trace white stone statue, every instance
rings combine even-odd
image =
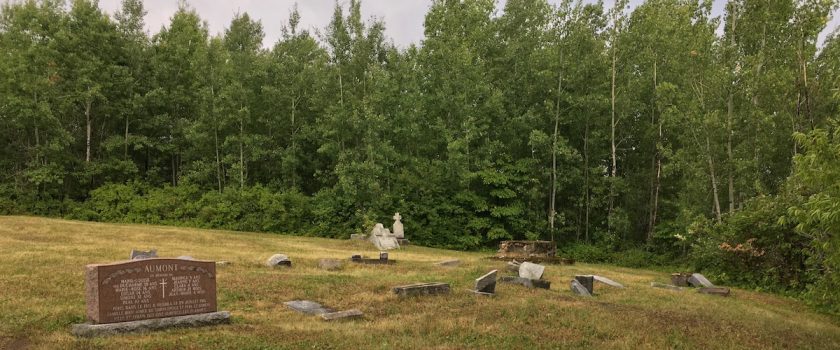
[[[404,239],[404,228],[403,223],[400,221],[401,219],[400,213],[396,212],[393,218],[395,221],[393,224],[393,234],[399,239]]]

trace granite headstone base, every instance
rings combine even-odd
[[[230,312],[226,311],[219,311],[210,313],[181,316],[125,322],[101,324],[74,324],[71,331],[74,336],[86,338],[117,335],[122,334],[147,332],[173,328],[185,328],[209,326],[230,323]]]

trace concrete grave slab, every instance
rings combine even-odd
[[[534,280],[520,277],[510,276],[502,276],[499,280],[499,282],[510,284],[516,284],[524,286],[528,288],[550,289],[551,282],[542,280]]]
[[[450,294],[450,287],[448,283],[417,283],[408,285],[394,287],[392,292],[400,297],[425,295],[429,295]]]
[[[519,268],[519,277],[533,280],[537,280],[541,279],[545,270],[545,266],[528,262],[523,262]]]
[[[359,310],[355,309],[350,309],[352,310],[347,310],[338,312],[326,313],[320,314],[320,317],[325,321],[336,321],[358,319],[363,318],[364,313]]]
[[[446,260],[439,262],[435,263],[434,265],[438,266],[449,267],[454,267],[459,266],[461,261],[458,259],[449,259],[451,260]]]
[[[312,315],[318,315],[335,312],[336,311],[322,306],[322,305],[316,302],[307,300],[293,300],[295,301],[284,302],[284,305],[294,310],[305,314]]]
[[[683,291],[684,289],[683,287],[667,284],[660,283],[656,282],[651,282],[651,287],[666,289],[676,291]]]
[[[700,288],[698,291],[699,293],[706,294],[722,296],[726,296],[725,297],[730,295],[730,290],[729,288],[717,287],[707,287],[703,288]]]

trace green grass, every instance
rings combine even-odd
[[[104,224],[24,217],[0,217],[0,348],[25,347],[35,349],[75,348],[80,349],[201,349],[218,348],[241,349],[341,349],[488,348],[511,349],[554,348],[652,348],[755,349],[776,348],[819,349],[840,348],[840,321],[812,311],[800,302],[778,296],[736,289],[729,298],[651,288],[650,281],[669,282],[667,273],[600,265],[548,266],[544,277],[552,282],[552,290],[530,290],[520,286],[499,284],[496,297],[481,297],[468,292],[477,277],[493,269],[503,270],[504,262],[485,259],[488,253],[467,253],[411,246],[389,253],[399,263],[389,266],[345,265],[341,271],[329,272],[317,269],[318,258],[348,259],[354,252],[376,257],[378,252],[366,242],[153,226]],[[194,329],[178,329],[146,334],[79,340],[69,333],[70,325],[85,321],[83,271],[86,264],[125,260],[132,248],[143,249],[155,247],[162,258],[189,255],[202,260],[230,260],[234,265],[218,268],[218,309],[233,312],[232,325]],[[358,308],[366,314],[363,320],[331,324],[287,309],[282,302],[308,298],[336,309]],[[451,295],[398,300],[390,291],[391,286],[425,281],[449,282],[452,287]],[[573,296],[567,284],[574,274],[600,274],[625,284],[626,290],[596,284],[597,297],[587,299]],[[292,269],[268,269],[261,264],[274,253],[288,254],[295,263]],[[463,264],[453,268],[433,266],[434,262],[457,257]]]

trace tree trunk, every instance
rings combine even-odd
[[[615,180],[617,176],[616,142],[615,137],[617,124],[616,121],[616,110],[615,106],[616,102],[616,52],[615,33],[612,45],[611,84],[611,119],[610,138],[611,166],[609,192],[608,227],[608,232],[612,232],[612,215],[614,210]]]
[[[722,222],[721,209],[720,203],[719,201],[717,183],[715,170],[710,143],[710,139],[707,135],[706,140],[706,145],[708,156],[707,160],[709,165],[710,172],[710,176],[713,192],[713,208],[718,225]]]
[[[245,175],[244,168],[244,121],[242,115],[240,114],[240,137],[239,143],[240,169],[239,168],[240,176],[240,189],[244,188],[244,179]],[[241,109],[240,107],[240,112],[242,114]]]
[[[734,106],[733,97],[734,91],[730,88],[727,105],[727,125],[728,129],[727,152],[727,156],[730,168],[728,172],[728,185],[729,207],[729,214],[734,213],[736,200],[735,199],[734,178],[735,166],[732,147],[733,131],[733,122]]]
[[[729,214],[734,213],[736,204],[735,193],[734,179],[736,168],[733,154],[732,145],[734,130],[734,101],[735,85],[734,82],[730,85],[727,104],[727,155],[729,167],[728,178]],[[738,52],[736,39],[737,27],[737,15],[732,16],[730,39],[730,43],[733,57],[731,58],[733,63],[732,71],[736,71],[737,65],[734,55]]]
[[[590,181],[589,155],[588,150],[589,122],[588,117],[585,122],[584,147],[584,166],[585,188],[585,239],[588,243],[589,239],[589,232],[590,220],[591,204]]]
[[[650,202],[650,210],[647,237],[647,241],[650,242],[655,229],[658,207],[658,199],[660,183],[661,169],[661,159],[659,149],[659,144],[662,140],[662,123],[661,119],[658,123],[658,137],[654,147],[654,151],[652,159],[651,197]],[[657,122],[656,110],[657,111],[656,91],[658,83],[657,78],[657,63],[655,57],[653,68],[653,85],[654,91],[653,95],[652,118],[652,125]]]
[[[85,102],[86,131],[86,153],[85,162],[89,164],[91,157],[91,141],[92,129],[91,108],[91,104],[92,104],[90,100]]]
[[[298,97],[292,98],[291,122],[291,136],[290,134],[291,141],[291,151],[295,152],[296,148],[296,133],[295,116],[297,104]],[[296,167],[292,166],[291,173],[292,188],[296,187]],[[293,153],[292,155],[294,158],[295,154]]]
[[[128,160],[128,155],[129,135],[129,125],[130,121],[128,115],[126,115],[125,119],[124,150],[124,160]]]
[[[556,109],[555,113],[554,128],[552,148],[552,179],[549,212],[549,223],[551,234],[551,239],[553,243],[555,240],[555,223],[556,209],[555,205],[556,195],[557,167],[557,147],[559,123],[562,82],[562,73],[558,78],[558,85]]]
[[[217,181],[218,190],[221,194],[223,191],[223,183],[222,168],[220,158],[219,140],[218,129],[218,121],[216,120],[215,105],[215,88],[211,85],[210,89],[211,95],[211,116],[214,122],[214,141],[215,161],[216,165]]]

